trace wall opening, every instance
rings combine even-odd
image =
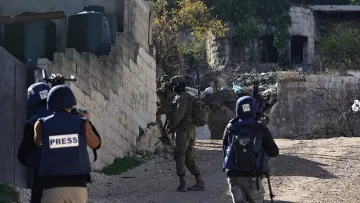
[[[260,38],[261,58],[261,63],[277,63],[278,61],[278,51],[276,47],[274,45],[274,35],[265,35]]]
[[[238,41],[240,39],[235,39],[235,37],[233,37],[233,39],[231,41],[231,50],[230,55],[231,61],[237,64],[241,64],[245,59],[245,47],[241,45]]]
[[[292,36],[291,43],[291,60],[292,64],[299,64],[303,63],[304,59],[304,55],[305,50],[304,48],[306,47],[306,43],[308,39],[307,37],[299,36]]]

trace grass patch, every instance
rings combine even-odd
[[[130,156],[132,157],[127,156],[122,158],[115,158],[114,162],[113,163],[109,165],[104,167],[101,171],[101,173],[103,173],[106,175],[118,175],[128,171],[133,168],[137,167],[151,159],[153,154],[151,152],[145,151],[140,151],[135,154],[135,156]]]
[[[0,203],[15,203],[13,202],[19,203],[20,201],[20,194],[18,190],[14,187],[6,184],[0,184]]]

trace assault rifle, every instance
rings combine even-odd
[[[159,137],[159,141],[155,144],[155,146],[161,142],[166,145],[167,145],[171,142],[170,141],[169,137],[166,131],[166,127],[168,122],[168,116],[166,116],[166,120],[161,131],[161,137]]]

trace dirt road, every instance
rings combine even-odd
[[[286,140],[276,140],[281,150],[281,155],[271,161],[272,179],[272,184],[275,195],[275,202],[284,203],[335,203],[339,202],[354,203],[360,203],[360,138],[334,138],[336,139],[302,141]],[[204,140],[197,143],[196,157],[204,174],[207,188],[205,192],[193,192],[179,193],[175,192],[178,182],[175,172],[175,164],[170,155],[163,157],[159,157],[137,168],[122,175],[110,177],[95,173],[93,175],[93,184],[89,185],[89,203],[230,203],[231,199],[226,182],[225,174],[221,172],[222,166],[221,142],[217,141],[210,141]],[[194,183],[193,177],[188,176],[189,185]],[[25,203],[28,195],[23,195]]]
[[[281,150],[281,155],[271,161],[272,177],[272,183],[277,202],[289,203],[296,202],[306,203],[329,202],[333,203],[337,202],[360,203],[360,194],[358,190],[360,186],[360,138],[336,138],[335,139],[302,141],[286,140],[276,140]],[[231,202],[225,177],[221,171],[222,161],[221,143],[217,141],[198,141],[196,155],[204,174],[207,190],[203,192],[192,192],[180,193],[174,192],[177,185],[177,180],[174,169],[174,163],[169,156],[167,160],[163,157],[149,162],[134,170],[120,176],[110,177],[94,174],[95,183],[89,186],[91,202],[96,203],[108,203],[112,202],[127,203],[220,203]],[[189,184],[193,183],[192,177],[188,176]]]

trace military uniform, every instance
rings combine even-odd
[[[210,132],[211,132],[211,139],[220,140],[223,138],[223,134],[224,130],[227,125],[229,120],[235,117],[235,113],[232,111],[227,107],[223,105],[219,104],[219,105],[212,106],[210,109],[211,116],[209,116],[208,124]]]
[[[176,132],[174,155],[174,159],[176,163],[176,172],[180,179],[180,185],[178,191],[182,192],[186,192],[185,169],[187,167],[191,174],[195,176],[197,183],[186,190],[192,190],[192,191],[205,189],[203,181],[200,174],[200,170],[198,166],[195,161],[195,158],[193,152],[193,148],[195,144],[196,132],[196,126],[193,121],[192,112],[192,104],[191,95],[185,91],[186,84],[185,79],[179,76],[175,76],[175,77],[171,79],[171,84],[175,91],[176,95],[172,103],[172,110],[171,115],[168,121],[167,129],[172,130]]]
[[[194,175],[201,173],[195,161],[193,154],[193,147],[195,144],[196,131],[196,127],[192,120],[191,109],[192,104],[190,100],[190,96],[187,92],[183,92],[174,97],[173,105],[177,107],[172,114],[171,118],[169,120],[168,128],[172,129],[176,129],[176,136],[175,141],[176,145],[174,151],[174,157],[176,164],[177,176],[185,175],[185,166],[189,169],[190,173]]]
[[[160,128],[163,128],[163,124],[161,120],[161,115],[165,114],[166,115],[168,114],[171,103],[176,94],[172,91],[169,90],[167,86],[163,86],[157,90],[158,100],[158,104],[156,116],[156,120]]]
[[[161,88],[160,86],[157,90],[158,102],[157,101],[158,108],[157,106],[156,121],[157,123],[161,129],[163,128],[163,124],[161,120],[161,115],[166,114],[164,115],[168,115],[169,109],[170,106],[172,101],[176,94],[171,88],[169,85],[169,79],[167,75],[164,75],[161,80]]]

